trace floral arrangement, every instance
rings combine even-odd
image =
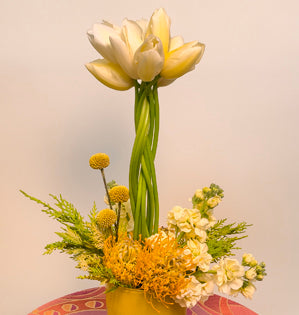
[[[178,303],[183,307],[192,307],[199,301],[203,301],[213,294],[215,286],[222,293],[235,296],[239,294],[251,299],[256,289],[254,282],[263,280],[266,274],[264,262],[259,263],[251,254],[244,254],[241,262],[232,258],[237,241],[247,236],[245,232],[249,225],[245,222],[228,224],[226,219],[217,220],[214,215],[214,210],[224,197],[222,188],[214,184],[195,191],[190,208],[175,207],[168,212],[167,227],[159,226],[159,204],[154,161],[157,149],[159,128],[159,112],[158,87],[166,86],[181,76],[195,68],[204,53],[204,45],[195,40],[186,44],[180,36],[170,37],[170,19],[163,8],[154,12],[149,21],[143,20],[134,21],[125,19],[120,27],[105,21],[100,24],[95,24],[88,34],[90,42],[103,57],[86,65],[88,70],[101,82],[112,89],[125,90],[135,87],[135,141],[133,146],[129,170],[129,189],[112,181],[107,183],[104,171],[110,164],[109,156],[103,152],[92,155],[89,161],[91,169],[100,170],[106,193],[104,199],[108,207],[99,211],[94,203],[87,222],[75,207],[61,196],[49,195],[54,199],[55,207],[21,191],[27,197],[43,206],[43,211],[63,225],[61,232],[56,233],[62,240],[47,245],[45,254],[50,254],[56,250],[68,254],[86,274],[79,277],[96,280],[112,285],[113,289],[123,287],[142,289],[149,300],[155,299],[165,304]]]

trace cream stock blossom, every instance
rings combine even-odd
[[[244,253],[242,259],[244,265],[249,265],[247,266],[251,265],[255,266],[257,263],[257,262],[253,255],[249,253]]]
[[[157,242],[158,240],[163,241],[166,239],[175,239],[175,237],[174,233],[170,232],[167,233],[163,230],[158,233],[152,235],[148,238],[147,239],[147,240],[151,240]]]
[[[200,243],[198,240],[194,239],[189,239],[186,246],[184,250],[184,255],[192,254],[193,261],[193,263],[194,261],[201,271],[206,272],[209,270],[212,259],[212,257],[208,252],[208,246],[204,243]]]
[[[190,276],[191,280],[187,287],[179,293],[181,294],[176,296],[175,301],[183,307],[191,308],[196,305],[197,302],[201,300],[203,301],[207,299],[208,296],[212,294],[213,289],[213,285],[210,281],[202,283],[198,281],[193,275]]]
[[[255,294],[256,288],[252,283],[249,283],[246,287],[241,289],[241,293],[247,298],[252,299],[254,292]]]
[[[208,198],[207,204],[210,208],[214,208],[221,202],[221,198],[219,197],[213,197],[209,199]]]
[[[173,230],[179,229],[182,232],[186,233],[186,238],[192,238],[197,237],[200,242],[205,242],[207,236],[206,231],[209,225],[209,221],[205,218],[201,218],[200,211],[197,209],[191,209],[183,208],[176,205],[173,209],[168,212],[168,227]]]
[[[243,284],[243,280],[241,279],[244,275],[244,267],[240,265],[240,263],[235,259],[227,259],[229,258],[224,259],[222,258],[217,265],[212,268],[216,272],[215,277],[215,282],[218,287],[220,292],[231,295],[235,294],[237,290],[241,288]]]
[[[253,268],[251,268],[245,272],[245,277],[249,280],[254,280],[256,278],[257,274],[255,269]]]
[[[195,65],[200,61],[204,51],[204,45],[196,41],[185,44],[181,36],[170,37],[170,19],[163,8],[154,11],[149,22],[145,20],[134,21],[125,19],[120,27],[105,21],[100,24],[94,24],[92,28],[87,32],[89,40],[93,46],[104,58],[92,62],[86,65],[89,71],[101,82],[111,88],[119,90],[125,90],[130,88],[134,85],[133,80],[141,80],[147,82],[151,81],[160,73],[159,86],[164,86],[170,84],[177,78],[194,69]]]

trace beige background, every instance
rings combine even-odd
[[[0,269],[1,273],[0,314],[21,315],[50,300],[81,289],[97,286],[96,282],[75,279],[78,273],[69,257],[56,253],[51,256],[42,256],[44,245],[57,239],[54,232],[58,230],[58,225],[41,212],[39,207],[20,195],[18,188],[48,201],[48,193],[63,194],[86,215],[95,200],[101,209],[104,191],[97,173],[87,166],[90,155],[97,152],[107,152],[111,158],[112,165],[107,171],[107,177],[116,179],[120,184],[128,184],[128,166],[133,138],[133,90],[126,92],[116,92],[100,84],[86,71],[83,64],[99,57],[87,40],[86,30],[94,23],[104,19],[120,24],[124,16],[133,19],[150,16],[154,9],[163,6],[172,19],[172,35],[181,34],[186,41],[197,39],[206,44],[206,52],[197,69],[166,88],[160,89],[161,116],[161,128],[156,162],[163,224],[166,212],[175,205],[190,206],[188,199],[196,189],[214,182],[223,187],[226,197],[216,213],[219,218],[226,217],[233,221],[244,220],[255,225],[249,229],[250,237],[241,242],[244,252],[251,252],[260,260],[265,260],[269,275],[263,283],[258,283],[254,300],[248,301],[240,297],[235,300],[264,315],[295,314],[295,306],[298,289],[298,208],[297,204],[299,167],[298,162],[298,49],[298,1],[250,0],[206,1],[202,0],[164,1],[35,0],[13,2],[2,0],[0,14],[1,50],[0,54],[1,122],[0,126],[1,144],[1,210]]]

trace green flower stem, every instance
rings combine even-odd
[[[157,147],[158,142],[159,128],[159,103],[158,96],[157,85],[155,85],[154,92],[155,111],[155,119],[156,117],[155,124],[155,129],[153,142],[152,151],[153,155],[153,159],[155,158]]]
[[[121,202],[119,202],[118,205],[117,219],[116,226],[116,243],[118,240],[119,224],[120,220],[121,208]]]
[[[134,211],[137,197],[138,178],[139,178],[141,156],[142,154],[146,139],[147,129],[148,131],[149,108],[148,103],[144,102],[140,116],[139,123],[137,129],[136,136],[132,152],[131,158],[129,178],[129,183],[130,197],[133,215]]]
[[[158,140],[159,126],[159,106],[157,88],[158,77],[151,82],[135,83],[135,105],[134,116],[136,137],[134,143],[131,156],[129,178],[129,186],[131,206],[134,219],[134,238],[139,240],[139,235],[144,238],[158,232],[159,216],[159,205],[154,160],[156,153]]]
[[[111,210],[112,208],[112,206],[108,190],[105,176],[104,171],[104,169],[100,169],[102,176],[104,185],[106,192],[106,196],[107,194],[108,202]]]

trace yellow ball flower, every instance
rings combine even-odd
[[[117,218],[116,212],[112,210],[107,208],[108,209],[104,209],[99,212],[96,218],[96,221],[98,225],[101,229],[107,229],[109,228],[116,222]]]
[[[129,198],[129,191],[127,187],[123,186],[114,186],[109,192],[109,194],[111,201],[117,203],[122,202],[126,202]]]
[[[102,169],[107,167],[110,163],[109,157],[107,154],[103,153],[98,153],[93,155],[92,155],[89,161],[90,166],[94,169]]]

